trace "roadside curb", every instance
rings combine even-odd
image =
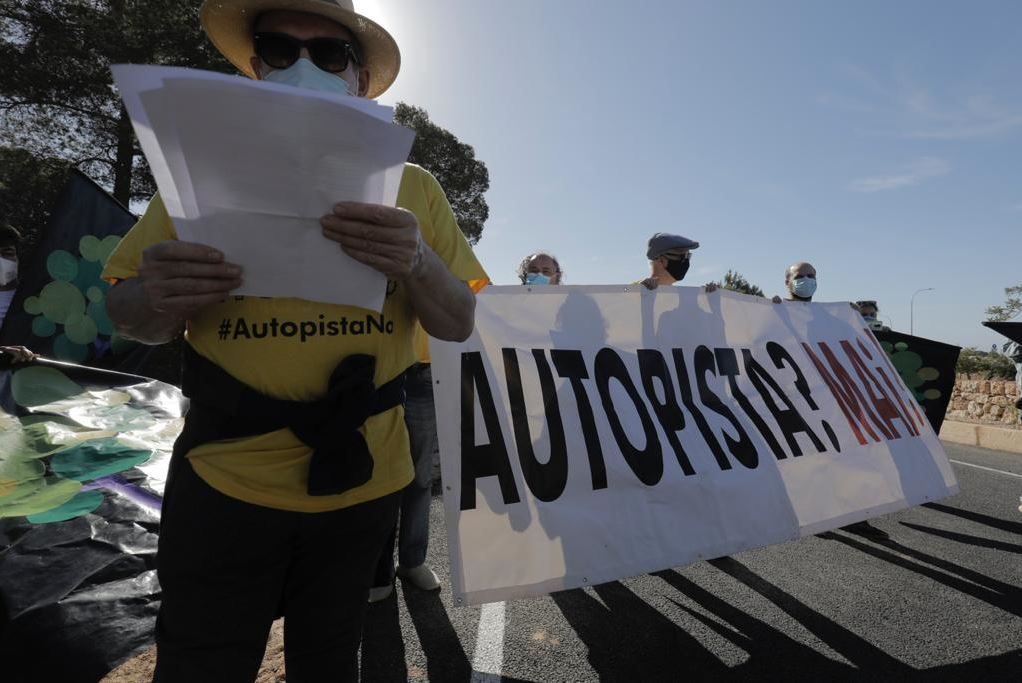
[[[948,442],[990,449],[1022,454],[1022,430],[1018,430],[983,424],[960,422],[952,420],[945,420],[942,425],[939,438]]]

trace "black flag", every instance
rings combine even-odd
[[[21,345],[44,357],[129,372],[139,371],[149,348],[117,337],[106,311],[106,294],[110,286],[99,277],[112,250],[135,222],[136,217],[84,174],[73,170],[58,199],[44,233],[30,260],[21,264],[18,288],[0,331],[0,345]]]
[[[889,330],[873,332],[902,378],[922,408],[934,431],[938,434],[951,398],[956,376],[956,366],[961,347]]]

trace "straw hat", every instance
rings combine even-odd
[[[366,66],[371,74],[367,98],[377,98],[395,81],[400,65],[400,52],[392,36],[379,25],[354,11],[352,0],[205,0],[200,10],[201,23],[209,38],[216,48],[243,73],[254,78],[250,60],[254,53],[252,37],[256,20],[263,13],[276,10],[303,12],[323,16],[345,26],[359,42]]]

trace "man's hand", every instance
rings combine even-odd
[[[781,304],[782,300],[780,296],[775,294],[772,298],[772,302],[775,304]]]
[[[646,289],[651,290],[655,290],[659,285],[659,280],[654,276],[645,279],[640,282]]]
[[[423,262],[424,246],[416,216],[411,212],[404,209],[356,202],[340,202],[334,208],[333,213],[322,217],[320,221],[325,237],[338,243],[343,251],[354,259],[371,267],[392,279],[402,280],[417,276]]]
[[[210,247],[193,243],[177,241],[164,241],[144,249],[139,267],[138,281],[149,306],[154,312],[167,314],[181,321],[190,319],[205,307],[225,300],[231,291],[242,285],[241,270],[239,266],[225,262],[222,253]]]

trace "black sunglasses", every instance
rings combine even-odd
[[[320,69],[333,73],[343,72],[348,67],[349,59],[357,65],[362,65],[362,59],[355,44],[338,38],[326,37],[314,38],[304,41],[283,33],[257,32],[254,36],[254,47],[256,55],[265,63],[273,69],[286,69],[295,63],[299,58],[303,47],[307,49],[312,62]]]

